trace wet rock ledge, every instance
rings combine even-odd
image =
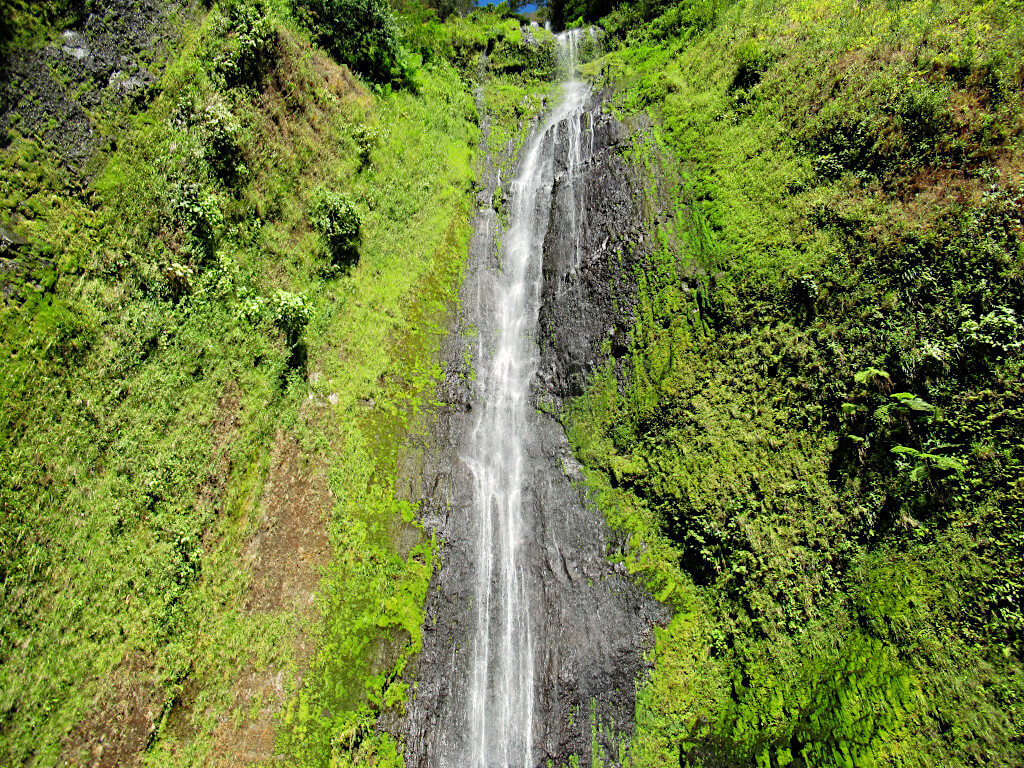
[[[575,183],[575,194],[581,197],[587,215],[577,218],[574,232],[565,148],[556,157],[555,193],[543,258],[544,277],[540,323],[541,362],[535,386],[538,397],[560,399],[582,395],[592,371],[611,355],[620,360],[628,351],[628,339],[636,302],[636,270],[645,264],[652,245],[644,209],[645,192],[643,181],[624,154],[633,141],[629,128],[602,109],[602,95],[597,93],[584,117],[584,144],[590,149]],[[574,249],[580,261],[574,270]],[[609,352],[601,351],[607,340]]]

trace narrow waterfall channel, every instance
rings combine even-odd
[[[575,78],[577,42],[581,29],[559,35],[558,44],[569,75],[562,100],[530,140],[517,177],[510,186],[510,225],[504,237],[499,271],[495,272],[497,335],[489,366],[485,363],[480,384],[483,407],[463,459],[475,478],[475,508],[479,522],[478,581],[475,604],[476,624],[471,644],[473,680],[468,712],[472,730],[471,750],[464,764],[476,768],[532,765],[534,692],[533,631],[522,548],[523,540],[524,447],[531,438],[526,417],[529,389],[538,361],[536,338],[542,275],[541,256],[549,218],[555,155],[558,141],[568,135],[573,166],[579,163],[581,120],[589,89]],[[477,359],[487,361],[486,339],[481,337]]]
[[[556,38],[564,76],[562,99],[541,121],[520,152],[517,175],[506,190],[507,229],[489,203],[500,182],[496,171],[480,214],[463,295],[463,348],[447,350],[450,366],[470,357],[474,376],[463,371],[464,390],[447,398],[465,403],[445,418],[436,440],[441,446],[424,472],[425,523],[443,540],[442,563],[428,601],[423,650],[406,727],[406,765],[434,768],[531,768],[549,761],[564,765],[574,756],[589,765],[596,732],[606,730],[607,750],[617,750],[616,738],[631,727],[634,690],[655,609],[605,558],[610,541],[599,511],[586,506],[578,482],[581,478],[558,423],[537,411],[534,391],[540,356],[538,331],[545,276],[545,245],[557,239],[568,254],[557,293],[580,267],[580,245],[587,214],[580,170],[593,154],[593,97],[588,86],[576,78],[577,54],[584,30],[574,30]]]

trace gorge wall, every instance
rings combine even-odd
[[[648,206],[657,202],[649,199],[641,173],[625,155],[633,141],[631,129],[603,108],[607,94],[596,94],[583,117],[583,135],[588,154],[574,181],[566,176],[568,144],[560,145],[555,160],[558,170],[543,256],[544,279],[540,316],[541,363],[536,382],[537,396],[563,399],[583,394],[593,371],[610,355],[620,359],[629,351],[629,334],[636,302],[636,270],[646,267],[651,245]]]
[[[588,500],[580,470],[550,405],[581,391],[587,377],[625,328],[635,288],[631,270],[641,263],[646,241],[642,191],[621,152],[629,141],[626,128],[603,110],[600,95],[591,97],[580,112],[546,130],[541,151],[550,154],[549,190],[538,198],[537,220],[542,221],[536,267],[541,272],[539,369],[532,383],[527,429],[533,441],[526,447],[523,498],[525,574],[534,638],[534,764],[591,764],[595,747],[614,762],[620,759],[620,744],[632,731],[636,689],[645,675],[653,625],[669,620],[667,609],[650,599],[610,557],[619,553],[625,542],[610,532],[599,509]],[[440,563],[428,596],[424,637],[406,729],[408,766],[458,765],[462,741],[471,730],[464,705],[473,684],[469,662],[478,564],[473,541],[479,525],[472,499],[473,479],[463,456],[484,395],[474,381],[488,360],[497,303],[491,284],[505,228],[491,201],[509,202],[508,189],[499,189],[495,162],[487,163],[467,272],[462,288],[459,324],[445,346],[446,373],[440,399],[447,404],[438,412],[418,481],[424,525],[441,540]]]
[[[554,35],[501,8],[440,17],[462,1],[323,0],[321,12],[375,11],[390,61],[354,56],[370,24],[313,24],[315,1],[0,0],[0,610],[0,765],[188,768],[264,764],[284,755],[299,768],[452,764],[471,732],[464,712],[478,599],[474,476],[463,453],[479,423],[495,327],[487,314],[512,217],[520,128],[539,113],[556,64]],[[630,768],[873,765],[888,768],[1018,768],[1022,761],[1024,584],[1024,290],[1024,24],[1013,0],[551,1],[556,20],[599,20],[607,45],[583,70],[598,94],[544,138],[545,171],[530,284],[537,309],[522,427],[534,437],[523,452],[521,594],[533,605],[533,748],[538,763],[614,762],[628,741]]]

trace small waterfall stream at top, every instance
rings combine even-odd
[[[590,765],[595,743],[608,755],[616,754],[620,737],[631,729],[636,681],[644,668],[643,651],[651,646],[651,624],[659,619],[648,598],[606,559],[613,542],[600,511],[585,503],[580,474],[559,422],[538,410],[540,348],[539,319],[547,294],[568,305],[578,300],[582,244],[588,237],[588,200],[603,196],[584,175],[595,157],[594,121],[601,108],[588,86],[577,78],[577,54],[590,31],[576,30],[556,36],[562,80],[562,98],[540,121],[519,152],[516,177],[502,189],[496,163],[485,169],[475,233],[461,295],[460,328],[451,334],[444,354],[447,371],[440,398],[448,404],[439,414],[418,482],[424,525],[444,543],[428,600],[422,647],[404,726],[407,768],[534,768],[540,765]],[[616,210],[628,209],[629,184],[620,184]],[[492,203],[500,191],[507,217],[499,216]],[[612,137],[607,117],[603,136]],[[548,264],[548,251],[559,254]]]
[[[533,627],[522,552],[523,540],[524,449],[529,437],[526,416],[530,383],[537,364],[536,334],[541,288],[541,255],[548,224],[550,202],[539,199],[552,194],[555,152],[559,140],[569,139],[570,177],[580,160],[581,120],[590,90],[575,77],[579,29],[558,36],[558,46],[568,75],[562,100],[528,142],[519,171],[510,188],[510,223],[504,237],[496,283],[497,338],[481,383],[484,405],[463,458],[475,480],[475,505],[479,526],[477,557],[478,577],[475,605],[475,630],[471,640],[472,690],[468,699],[471,740],[463,765],[473,768],[532,766],[534,691]],[[477,359],[488,360],[482,348]],[[574,224],[580,214],[574,205]]]

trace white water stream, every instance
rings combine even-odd
[[[579,221],[584,213],[575,180],[585,147],[585,108],[591,94],[585,84],[576,79],[576,54],[584,31],[576,30],[558,36],[559,50],[567,76],[562,99],[530,139],[523,152],[519,174],[510,186],[508,222],[492,287],[494,322],[478,353],[480,415],[462,458],[472,472],[478,530],[473,630],[470,649],[470,686],[466,700],[467,754],[449,757],[452,765],[469,768],[531,768],[534,764],[534,650],[536,643],[523,553],[524,526],[531,524],[524,512],[524,494],[529,479],[524,476],[525,452],[531,438],[528,427],[529,389],[539,359],[536,339],[542,282],[542,253],[549,220],[555,176],[555,156],[563,145],[567,156],[564,183],[569,185],[574,248],[573,269],[578,268]]]

